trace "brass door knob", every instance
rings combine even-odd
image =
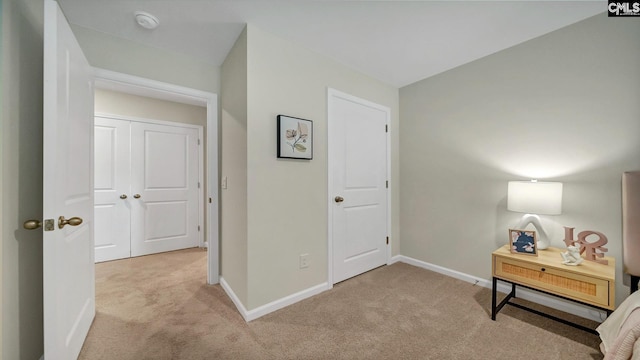
[[[24,230],[25,229],[30,230],[34,230],[37,229],[42,226],[42,222],[38,220],[28,220],[23,223]]]
[[[142,196],[140,194],[136,194],[132,196],[136,199],[138,199]]]
[[[81,224],[82,224],[83,220],[81,218],[77,217],[73,217],[69,219],[65,219],[64,216],[60,216],[58,220],[58,228],[61,229],[66,225],[77,226]]]
[[[123,194],[121,195],[120,196],[121,199],[126,199],[127,197],[127,195],[125,194]]]
[[[336,203],[340,203],[344,201],[344,198],[340,196],[336,196],[334,199],[334,200]]]

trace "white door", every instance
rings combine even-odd
[[[199,181],[198,170],[198,129],[144,123],[131,122],[131,159],[132,173],[131,192],[133,196],[132,202],[131,255],[137,256],[198,246],[200,230],[198,208]]]
[[[44,109],[43,202],[45,225],[43,236],[43,297],[45,358],[49,360],[76,359],[80,351],[95,314],[94,252],[93,235],[93,95],[91,70],[63,14],[55,1],[45,0],[44,51]],[[65,219],[78,218],[70,221],[77,226],[64,225]],[[80,219],[82,223],[78,225],[75,221]]]
[[[332,240],[333,284],[386,264],[387,260],[387,138],[386,128],[390,114],[388,108],[335,91],[329,90],[329,137],[330,194]]]
[[[131,205],[129,200],[130,194],[131,171],[130,162],[130,122],[124,120],[95,117],[95,138],[94,142],[95,160],[95,176],[94,180],[95,198],[95,261],[99,262],[130,257],[130,231]]]

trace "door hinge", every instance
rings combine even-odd
[[[389,186],[389,182],[387,179],[386,184],[386,188],[390,187]]]
[[[199,189],[201,185],[199,181],[197,185],[198,189]]]
[[[386,243],[388,246],[389,242],[389,238],[387,235],[386,239]]]
[[[385,132],[388,132],[388,126],[389,125],[385,124]]]
[[[212,199],[210,196],[208,199],[209,203],[212,203]]]
[[[199,145],[201,144],[200,139],[197,140],[197,141],[198,146]]]
[[[200,233],[200,228],[201,230],[200,226],[199,224],[197,228]]]

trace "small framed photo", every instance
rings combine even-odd
[[[530,255],[536,256],[538,255],[537,246],[537,239],[535,231],[529,230],[509,229],[509,244],[511,253]]]
[[[277,115],[277,157],[281,158],[302,159],[311,160],[313,156],[313,124],[311,120],[307,120],[284,115]]]

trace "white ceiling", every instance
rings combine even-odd
[[[571,24],[607,10],[605,1],[401,1],[257,0],[58,0],[70,23],[143,44],[187,55],[217,66],[221,65],[246,23],[250,23],[265,31],[300,44],[391,85],[401,87]],[[135,22],[133,13],[139,10],[146,11],[159,18],[160,26],[152,31],[141,28]]]

